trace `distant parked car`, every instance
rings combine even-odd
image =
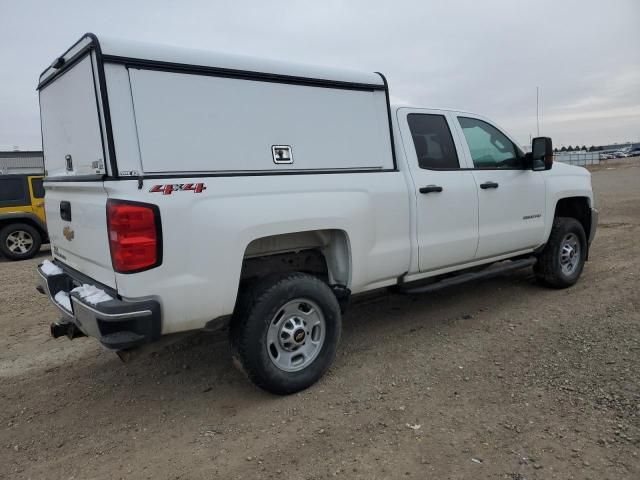
[[[606,160],[615,158],[613,154],[607,153],[601,153],[599,157],[601,161],[602,160]]]
[[[640,156],[640,147],[636,147],[627,152],[627,156],[631,157],[634,156]]]
[[[615,158],[624,158],[630,156],[624,151],[615,151],[614,154]]]

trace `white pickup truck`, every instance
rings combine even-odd
[[[341,318],[351,295],[388,287],[414,294],[530,266],[543,284],[558,288],[574,285],[581,273],[598,223],[588,170],[553,162],[550,138],[534,138],[531,153],[524,154],[514,139],[490,120],[468,112],[390,106],[388,88],[384,75],[289,64],[259,59],[119,41],[86,34],[41,74],[38,86],[46,173],[46,211],[53,258],[39,266],[40,291],[49,295],[64,316],[50,328],[54,337],[91,335],[112,351],[132,352],[176,332],[228,327],[234,352],[250,379],[262,388],[282,395],[304,389],[319,379],[333,362],[341,330]]]

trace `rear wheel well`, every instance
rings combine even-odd
[[[315,249],[308,249],[295,252],[288,252],[262,255],[255,257],[244,257],[241,274],[241,280],[246,281],[277,273],[300,272],[311,274],[320,278],[328,283],[328,270],[325,258],[319,250]]]
[[[245,250],[241,274],[241,280],[254,278],[268,274],[298,271],[309,273],[320,277],[328,283],[333,284],[348,285],[350,278],[350,254],[347,234],[341,230],[316,230],[312,231],[295,232],[264,237],[253,240]]]
[[[240,279],[240,289],[244,288],[249,284],[263,277],[293,272],[300,272],[314,275],[330,286],[341,304],[341,308],[346,308],[350,294],[348,287],[351,273],[350,250],[347,234],[343,231],[331,229],[288,233],[264,237],[256,239],[247,246],[243,260]]]

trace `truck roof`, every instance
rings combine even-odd
[[[179,47],[170,45],[156,44],[119,39],[87,33],[53,63],[51,67],[47,68],[40,76],[41,86],[53,72],[57,61],[66,59],[75,51],[92,45],[99,50],[106,61],[110,58],[119,60],[128,59],[143,60],[165,64],[183,65],[222,69],[228,69],[235,72],[239,71],[254,72],[284,76],[307,78],[385,87],[385,82],[380,74],[372,72],[361,72],[353,70],[286,62],[248,56],[216,52],[212,51]]]
[[[396,104],[393,103],[389,106],[394,114],[399,110],[404,109],[429,110],[434,111],[440,111],[444,113],[449,112],[453,112],[469,114],[481,117],[482,115],[466,110],[458,108],[446,107],[439,107],[420,105]]]

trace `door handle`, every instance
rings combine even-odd
[[[442,192],[443,190],[444,189],[440,186],[436,185],[427,185],[427,186],[419,188],[419,192],[422,194],[426,194],[434,192]]]
[[[71,221],[71,206],[69,201],[61,201],[60,204],[60,215],[61,219],[67,221]]]
[[[495,189],[499,187],[499,184],[495,182],[491,181],[487,181],[489,182],[482,183],[480,186],[481,189]]]

